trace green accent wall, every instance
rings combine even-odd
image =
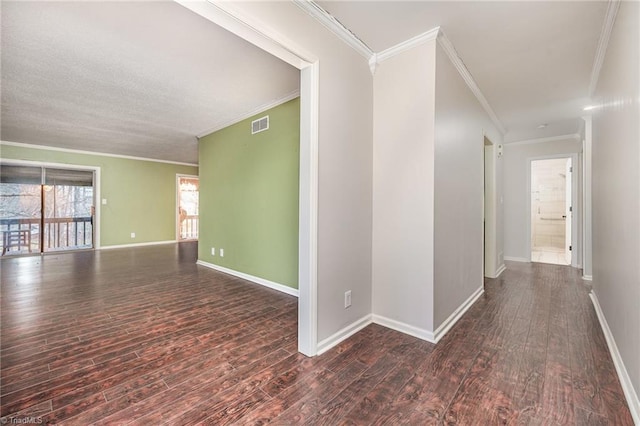
[[[176,240],[176,174],[198,175],[198,167],[150,161],[129,159],[90,154],[64,152],[19,146],[3,145],[0,148],[0,158],[8,159],[91,166],[101,168],[101,180],[100,197],[107,200],[107,205],[100,205],[100,243],[102,247],[116,245],[147,243]],[[136,239],[129,237],[132,232],[136,233]]]
[[[199,145],[200,187],[200,216],[199,259],[207,262],[294,288],[298,288],[298,232],[300,105],[298,98],[202,138]],[[251,135],[251,121],[269,114],[269,130]],[[211,255],[211,247],[216,248],[216,256]],[[224,249],[224,257],[219,256],[220,248]]]

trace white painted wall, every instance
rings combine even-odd
[[[504,225],[503,202],[503,180],[502,176],[503,170],[503,150],[500,148],[501,144],[497,143],[493,143],[485,147],[485,225],[484,276],[490,278],[496,278],[505,270],[504,259],[504,244],[503,229]]]
[[[504,268],[504,203],[504,144],[501,153],[502,151],[502,155],[498,154],[497,150],[494,150],[496,170],[495,171],[496,193],[496,204],[495,208],[496,216],[496,273]],[[494,147],[498,145],[498,143],[494,143]]]
[[[372,77],[366,60],[292,2],[236,2],[232,6],[243,15],[280,34],[319,59],[320,78],[319,93],[319,155],[318,264],[318,342],[323,340],[371,313],[372,164],[373,94]],[[352,290],[352,307],[344,309],[344,292]]]
[[[583,248],[582,255],[583,263],[583,278],[590,280],[592,279],[592,248],[593,244],[592,231],[592,160],[593,156],[592,127],[592,117],[587,115],[584,119],[584,134],[582,146],[583,194]]]
[[[585,199],[584,201],[585,192],[584,181],[585,177],[584,168],[584,148],[585,132],[584,123],[581,123],[581,127],[579,133],[579,142],[580,146],[576,163],[574,166],[574,173],[577,173],[577,205],[579,208],[579,214],[577,218],[574,214],[574,228],[577,234],[577,238],[576,242],[577,246],[574,252],[576,263],[576,267],[583,269],[584,274],[584,256],[585,244],[584,240],[585,234],[585,218],[586,210],[584,207]]]
[[[431,41],[384,61],[377,69],[374,80],[373,310],[374,320],[423,337],[432,338],[437,328],[483,285],[483,184],[484,134],[495,144],[502,144],[502,137],[438,43]]]
[[[592,203],[593,245],[593,287],[631,382],[626,384],[635,388],[636,421],[640,421],[640,404],[637,399],[640,392],[640,156],[640,129],[639,125],[640,109],[640,41],[640,2],[621,2],[597,86],[595,99],[605,107],[593,113]]]
[[[434,191],[434,134],[435,40],[385,60],[377,69],[374,79],[374,100],[373,255],[373,313],[423,331],[433,331]]]
[[[502,143],[502,136],[495,128],[489,117],[457,71],[439,44],[436,51],[435,123],[435,163],[434,266],[434,325],[436,329],[477,290],[483,286],[483,190],[484,134],[496,145]],[[495,251],[491,257],[497,258]]]
[[[504,200],[504,255],[505,259],[528,261],[529,253],[527,231],[528,227],[527,222],[530,218],[530,212],[527,208],[528,204],[529,191],[527,180],[528,161],[530,158],[541,157],[563,154],[572,154],[580,152],[580,143],[577,137],[554,141],[533,143],[512,143],[504,145],[503,168]]]
[[[497,257],[496,240],[495,236],[496,232],[496,190],[496,179],[495,175],[496,167],[495,163],[497,158],[495,154],[498,145],[491,144],[485,138],[484,155],[484,277],[495,278],[497,270]]]

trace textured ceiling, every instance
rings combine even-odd
[[[224,125],[298,91],[300,72],[173,2],[23,2],[3,1],[1,18],[2,102],[0,137],[4,140],[187,162],[197,162],[196,136]],[[589,79],[607,4],[599,1],[551,2],[508,1],[484,2],[319,1],[321,5],[377,52],[438,26],[445,31],[507,131],[506,142],[578,132],[582,106],[587,105]]]
[[[196,136],[229,123],[276,101],[299,91],[299,71],[173,2],[23,2],[3,1],[1,18],[2,102],[1,140],[194,163],[198,161]]]
[[[379,52],[438,26],[446,33],[491,106],[506,129],[505,142],[577,133],[582,109],[587,104],[590,79],[598,42],[606,13],[607,1],[451,1],[447,2],[427,1],[318,1],[319,5],[335,17],[375,52]],[[549,124],[544,129],[537,129],[543,123]]]

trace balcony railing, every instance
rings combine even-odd
[[[83,248],[89,248],[93,246],[92,217],[75,217],[73,218],[45,218],[43,235],[44,251],[48,251]],[[40,252],[40,234],[41,220],[37,218],[27,219],[10,218],[12,219],[0,219],[0,231],[3,235],[2,244],[2,255],[9,253]]]
[[[180,239],[184,240],[193,239],[198,239],[198,215],[186,215],[180,224]]]

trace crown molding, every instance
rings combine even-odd
[[[306,12],[322,24],[326,28],[332,32],[345,43],[351,47],[368,60],[369,60],[374,53],[368,46],[327,11],[313,1],[309,0],[292,0],[297,6]]]
[[[509,142],[504,142],[503,145],[506,146],[520,145],[540,143],[561,141],[566,140],[572,140],[579,141],[581,137],[579,134],[575,133],[573,134],[569,134],[549,137],[539,138]]]
[[[620,3],[620,0],[609,0],[606,13],[601,32],[594,60],[590,81],[588,96],[593,97],[599,78],[600,73],[604,60],[615,20]]]
[[[370,69],[372,76],[374,75],[376,70],[379,63],[378,59],[377,58],[377,54],[375,53],[373,53],[369,59],[369,61],[368,61]]]
[[[299,90],[290,93],[281,98],[263,105],[243,115],[214,126],[207,130],[201,132],[195,137],[198,139],[225,128],[238,123],[255,115],[257,115],[290,101],[300,96]]]
[[[369,59],[369,66],[372,75],[376,73],[376,70],[382,61],[385,61],[390,58],[429,41],[435,40],[440,32],[440,27],[436,27],[424,33],[423,33],[397,44],[396,45],[377,53],[373,53]]]
[[[500,121],[488,102],[462,60],[459,56],[454,46],[442,30],[440,30],[437,39],[439,43],[467,85],[491,119],[494,124],[503,135],[506,133],[506,129]]]
[[[12,146],[25,148],[61,152],[76,154],[99,156],[134,160],[180,165],[187,166],[198,167],[198,163],[189,163],[158,159],[125,155],[91,151],[56,147],[52,146],[40,145],[25,143],[6,141],[0,141],[0,146]]]
[[[432,29],[400,43],[390,48],[384,50],[376,54],[376,59],[377,63],[380,63],[387,59],[418,46],[429,41],[435,40],[441,32],[440,27],[436,27]]]
[[[440,27],[435,27],[433,29],[393,46],[378,53],[373,53],[369,59],[369,64],[372,74],[375,74],[375,71],[380,63],[394,56],[418,46],[429,41],[435,40],[438,36],[440,32]]]
[[[439,26],[378,53],[373,51],[361,40],[334,17],[312,0],[292,0],[296,5],[313,17],[368,60],[371,73],[374,74],[378,65],[385,60],[402,52],[406,51],[423,43],[433,40],[437,40],[465,82],[499,131],[504,135],[507,131],[491,107],[452,44]]]

